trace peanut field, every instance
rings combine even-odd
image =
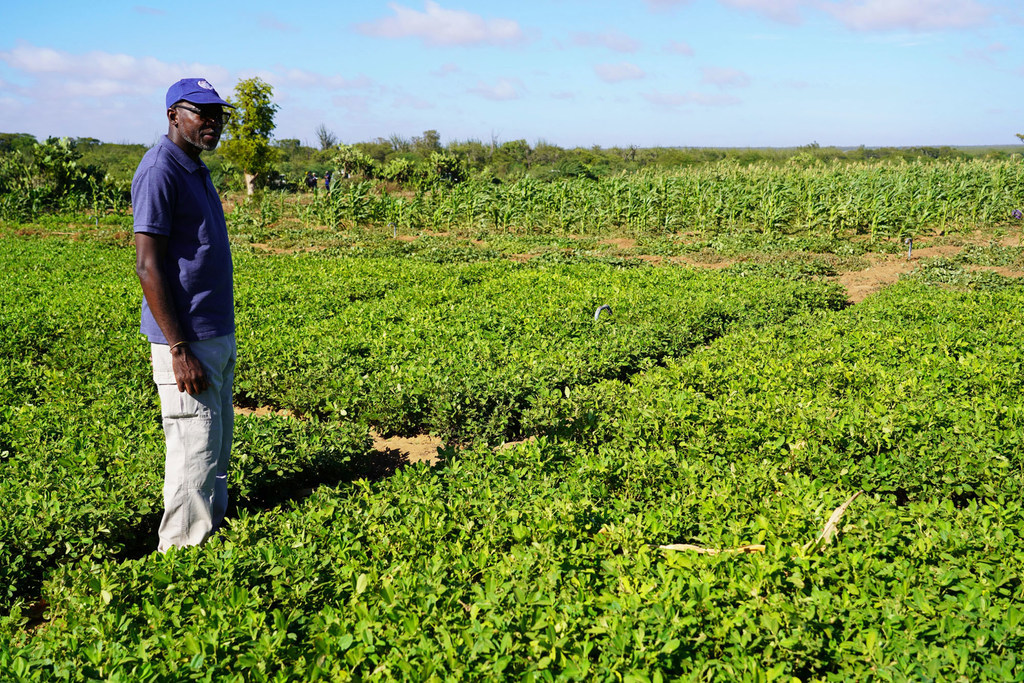
[[[129,217],[121,210],[80,209],[0,222],[0,679],[17,681],[668,680],[1019,680],[1024,673],[1024,403],[1024,257],[1020,241],[1024,175],[1018,162],[978,162],[738,167],[728,163],[591,180],[486,182],[411,190],[353,181],[302,199],[273,193],[227,201],[235,264],[239,359],[230,523],[205,546],[155,553],[161,499],[164,438],[146,343],[138,334],[139,293]],[[432,462],[407,463],[399,452],[375,450],[371,437],[428,434],[443,443]],[[853,305],[841,279],[881,263],[900,264],[900,276]]]

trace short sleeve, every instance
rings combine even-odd
[[[140,167],[132,181],[132,204],[134,232],[150,233],[161,235],[170,235],[176,200],[176,184],[172,176],[164,169],[154,166]]]

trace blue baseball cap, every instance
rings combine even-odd
[[[216,104],[234,108],[234,106],[222,99],[214,88],[205,78],[186,78],[178,81],[169,88],[166,95],[166,105],[169,109],[176,103],[183,100],[195,104]]]

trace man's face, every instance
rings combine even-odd
[[[223,130],[224,113],[221,105],[199,105],[188,102],[179,102],[172,107],[176,112],[179,133],[192,145],[202,151],[211,151],[216,148]]]

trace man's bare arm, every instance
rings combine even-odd
[[[163,264],[167,249],[168,237],[145,233],[135,233],[136,255],[136,270],[144,295],[155,320],[172,348],[172,366],[179,391],[195,394],[203,393],[209,384],[203,368],[187,343],[175,346],[178,342],[185,341],[176,312]]]

